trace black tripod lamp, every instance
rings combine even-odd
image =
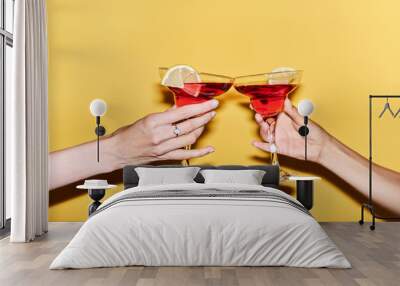
[[[106,132],[106,129],[101,125],[100,124],[100,117],[104,116],[107,110],[107,105],[105,101],[100,99],[95,99],[91,101],[90,106],[90,111],[92,115],[96,118],[96,124],[95,133],[97,136],[97,162],[99,162],[99,142],[100,136],[104,136]]]
[[[300,115],[304,117],[304,125],[300,127],[298,131],[300,135],[304,137],[305,139],[305,152],[304,159],[307,160],[307,136],[309,133],[308,123],[308,119],[310,115],[313,111],[314,110],[314,106],[312,102],[310,100],[306,99],[301,101],[300,101],[298,105],[298,111]]]

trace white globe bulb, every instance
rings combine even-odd
[[[314,106],[312,102],[310,100],[306,99],[302,100],[301,100],[298,105],[298,110],[299,114],[305,117],[305,116],[309,116],[313,111],[314,110]]]
[[[91,101],[90,106],[90,111],[93,116],[102,116],[106,113],[107,109],[107,105],[105,101],[101,99],[95,99]]]

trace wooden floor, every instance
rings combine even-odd
[[[50,229],[48,234],[32,243],[26,244],[10,244],[7,238],[0,241],[0,286],[35,285],[69,286],[82,285],[138,285],[142,286],[163,285],[171,286],[188,285],[225,285],[229,286],[240,285],[246,286],[277,285],[382,285],[386,286],[395,285],[400,285],[400,223],[379,223],[375,232],[371,232],[367,225],[360,226],[356,223],[322,223],[323,227],[344,253],[352,264],[353,268],[348,270],[332,269],[310,269],[279,267],[138,267],[110,268],[79,270],[48,270],[49,264],[79,229],[81,223],[50,223]]]

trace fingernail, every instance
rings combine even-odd
[[[211,115],[211,118],[215,117],[216,113],[215,111],[212,111],[210,115]]]
[[[270,152],[272,153],[276,153],[277,151],[277,146],[275,144],[271,144],[269,147]]]
[[[289,98],[286,98],[284,104],[285,107],[291,107],[292,105],[292,104]]]
[[[211,105],[214,109],[215,108],[219,105],[219,101],[214,99],[211,101]]]
[[[209,147],[208,149],[208,153],[211,153],[215,151],[216,150],[212,147]]]

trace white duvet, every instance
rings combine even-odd
[[[351,268],[350,264],[342,253],[330,239],[313,217],[288,204],[254,198],[205,198],[158,198],[124,201],[111,205],[88,219],[73,239],[51,264],[50,269],[108,267],[135,265],[158,266],[278,266]],[[297,203],[293,198],[276,189],[251,185],[207,184],[181,184],[173,185],[137,187],[126,190],[113,196],[104,202],[100,208],[124,195],[134,192],[180,190],[192,190],[205,191],[209,189],[225,191],[259,190],[284,196]]]

